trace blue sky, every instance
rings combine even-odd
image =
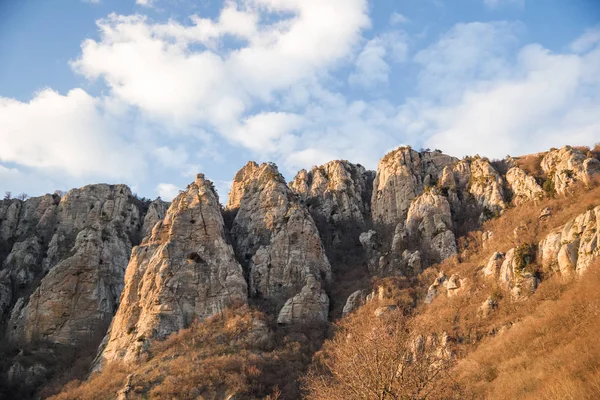
[[[168,200],[202,171],[214,181],[223,198],[235,172],[249,160],[276,162],[288,180],[298,171],[334,159],[347,159],[375,169],[379,158],[398,145],[438,148],[451,155],[480,154],[495,158],[534,152],[566,144],[592,144],[600,141],[600,3],[596,0],[374,0],[244,0],[223,2],[180,0],[0,0],[0,190],[36,195],[98,182],[127,183],[140,195],[153,198],[159,195]]]

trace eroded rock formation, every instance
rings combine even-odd
[[[136,359],[147,347],[151,340],[164,338],[172,333],[189,326],[192,322],[216,314],[235,302],[245,302],[247,298],[247,287],[240,264],[236,260],[232,247],[226,242],[224,225],[217,196],[211,183],[200,173],[194,182],[172,202],[163,221],[155,225],[150,236],[134,249],[125,275],[125,287],[118,312],[114,318],[98,361],[99,365],[106,360],[122,359],[128,361]]]
[[[328,283],[331,278],[331,267],[327,258],[316,226],[310,214],[297,195],[290,190],[274,164],[266,163],[258,166],[254,163],[248,163],[237,175],[231,190],[236,200],[230,200],[228,209],[237,209],[231,232],[238,257],[247,271],[251,296],[270,300],[279,307],[302,290],[311,275],[318,283]]]

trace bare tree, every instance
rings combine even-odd
[[[62,198],[64,196],[65,192],[61,190],[57,190],[53,193],[56,195]]]
[[[324,400],[376,399],[380,400],[403,399],[434,399],[446,384],[447,373],[453,361],[442,344],[434,335],[425,337],[416,334],[410,320],[397,311],[392,311],[378,317],[369,309],[344,321],[334,338],[326,343],[305,381],[305,387],[309,393],[308,399]]]
[[[4,200],[10,200],[12,197],[12,193],[10,191],[6,191],[5,193]]]
[[[24,192],[20,193],[16,198],[19,200],[23,200],[22,201],[26,200],[29,196],[25,193]]]

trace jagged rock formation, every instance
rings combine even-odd
[[[336,160],[321,166],[315,167],[309,172],[302,170],[298,173],[290,185],[291,189],[300,196],[318,224],[321,230],[329,224],[332,228],[332,243],[340,243],[344,232],[339,229],[364,228],[366,220],[370,219],[370,201],[374,171],[367,171],[364,167],[344,161]]]
[[[510,186],[513,193],[513,202],[516,206],[527,201],[533,201],[541,199],[544,195],[544,192],[542,188],[536,181],[534,177],[527,175],[520,167],[514,167],[509,169],[506,175],[506,179]]]
[[[238,302],[245,302],[247,297],[247,287],[241,266],[236,260],[232,247],[226,243],[224,225],[217,196],[211,183],[200,173],[193,183],[172,202],[163,221],[155,225],[150,236],[144,239],[143,243],[134,249],[125,275],[125,287],[118,312],[115,316],[105,340],[106,344],[99,357],[98,364],[106,360],[122,359],[128,361],[136,359],[147,347],[152,339],[161,338],[188,326],[195,320],[205,318],[221,311],[229,305]]]
[[[538,250],[538,259],[544,269],[561,273],[562,275],[569,276],[575,273],[582,274],[596,257],[600,256],[599,232],[600,230],[600,205],[578,216],[574,219],[563,226],[554,230],[550,233],[539,243]]]
[[[438,262],[457,254],[455,238],[452,228],[452,222],[450,208],[447,199],[439,194],[434,190],[430,190],[417,198],[413,201],[408,211],[404,235],[408,237],[408,240],[418,244],[423,252],[428,253],[430,262]]]
[[[389,153],[379,162],[377,173],[373,185],[373,192],[371,205],[374,222],[386,226],[395,226],[400,222],[405,220],[412,200],[423,192],[424,186],[435,186],[444,168],[458,161],[456,158],[437,152],[426,152],[420,153],[413,150],[409,147],[401,147]]]
[[[163,201],[159,198],[150,203],[147,210],[143,220],[142,233],[141,231],[142,238],[150,236],[155,225],[159,222],[163,220],[169,207],[170,203]]]
[[[429,287],[424,302],[426,304],[430,304],[444,289],[448,298],[456,296],[462,292],[467,288],[467,278],[460,278],[458,275],[454,274],[449,278],[442,272],[440,272],[434,281]]]
[[[521,246],[510,250],[506,254],[503,262],[500,268],[499,277],[499,281],[506,289],[510,290],[512,295],[516,298],[521,298],[532,294],[536,290],[540,280],[535,276],[535,272],[528,269],[528,267],[533,261],[535,254],[531,254],[530,247],[526,245]]]
[[[69,345],[74,345],[106,329],[116,309],[123,284],[123,277],[132,245],[132,240],[142,228],[142,216],[128,187],[124,185],[92,185],[79,189],[70,190],[61,200],[55,195],[31,199],[24,202],[19,213],[18,226],[13,235],[14,244],[4,263],[4,267],[13,284],[12,300],[15,304],[11,313],[7,334],[13,341],[28,342],[41,340]],[[34,280],[43,277],[37,286],[32,287]]]
[[[327,322],[329,306],[329,298],[321,286],[320,282],[315,279],[312,275],[309,275],[306,281],[306,284],[298,294],[287,300],[283,307],[280,311],[277,320],[278,324],[295,324],[313,322]]]
[[[502,177],[493,167],[488,160],[478,157],[464,159],[451,166],[446,167],[442,173],[440,184],[442,191],[446,193],[451,207],[454,219],[459,220],[475,217],[481,222],[494,216],[500,215],[506,207],[506,203]]]
[[[505,258],[505,253],[496,252],[490,257],[488,262],[482,271],[485,277],[496,277],[500,274],[500,269]]]
[[[594,175],[600,173],[600,161],[570,146],[565,146],[560,149],[552,149],[544,156],[541,162],[541,166],[548,178],[552,180],[554,189],[559,194],[566,194],[571,186],[578,182],[589,184]]]
[[[298,197],[288,187],[274,164],[265,163],[259,166],[254,163],[249,163],[237,174],[231,191],[234,195],[228,204],[228,209],[237,209],[231,232],[238,257],[247,270],[251,296],[270,300],[279,306],[299,292],[305,285],[310,275],[318,282],[329,282],[331,278],[331,267],[324,251],[317,228],[310,214]]]

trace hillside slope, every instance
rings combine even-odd
[[[549,313],[572,309],[584,326],[593,307],[579,309],[573,304],[598,266],[600,221],[599,150],[567,146],[544,153],[495,161],[476,156],[459,160],[438,152],[418,152],[402,146],[383,157],[376,173],[340,159],[298,174],[288,186],[274,164],[248,163],[235,177],[227,207],[220,208],[213,184],[201,174],[169,205],[162,202],[138,202],[124,186],[95,185],[69,192],[66,196],[2,201],[0,209],[1,256],[0,289],[5,350],[1,367],[3,395],[23,398],[40,393],[44,398],[62,391],[58,398],[116,398],[197,398],[300,398],[302,391],[310,398],[455,398],[503,398],[494,386],[513,378],[512,369],[528,372],[534,366],[509,355],[517,349],[502,339],[520,335],[531,339],[531,358],[540,353],[536,346],[554,349],[564,342],[552,337],[557,330],[566,343],[574,333],[553,328]],[[551,366],[510,393],[519,398],[536,391],[555,370]],[[591,366],[566,372],[565,385],[572,385],[571,375],[596,372]],[[83,383],[98,347],[94,373]],[[552,335],[536,338],[536,323]],[[490,364],[484,353],[502,352]]]

